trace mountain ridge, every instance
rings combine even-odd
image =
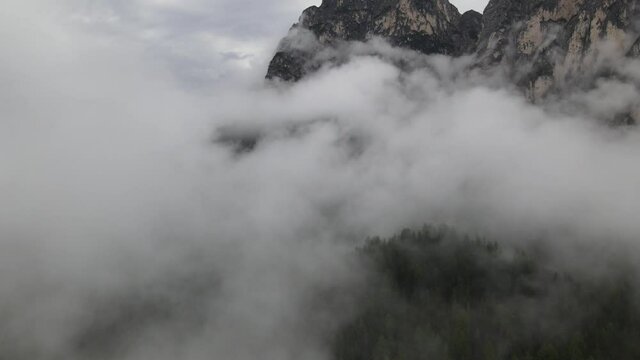
[[[428,55],[437,54],[453,56],[470,55],[474,57],[473,66],[488,69],[499,69],[533,102],[543,101],[551,95],[573,89],[593,88],[602,77],[624,77],[619,71],[620,63],[624,58],[640,58],[640,0],[534,0],[525,2],[512,0],[490,0],[483,14],[471,10],[462,14],[446,0],[324,0],[321,5],[307,8],[287,36],[281,42],[268,68],[267,79],[279,79],[287,81],[298,81],[327,63],[327,59],[317,60],[316,56],[324,49],[335,47],[344,42],[366,41],[374,37],[381,37],[394,46],[412,50]],[[640,105],[626,111],[624,123],[640,121]],[[636,80],[633,86],[640,86]]]

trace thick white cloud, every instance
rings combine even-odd
[[[251,53],[253,35],[265,30],[265,39],[276,39],[298,13],[298,5],[256,5],[253,13],[241,14],[231,2],[85,1],[17,2],[0,12],[0,41],[5,49],[0,61],[0,199],[0,334],[0,355],[14,359],[84,359],[96,351],[115,359],[328,359],[325,336],[349,311],[349,298],[318,301],[318,291],[354,284],[360,274],[343,260],[355,242],[373,234],[387,235],[403,227],[441,221],[501,235],[571,234],[583,239],[602,236],[632,242],[640,236],[638,186],[640,182],[638,129],[622,132],[600,127],[585,116],[565,116],[531,106],[516,94],[483,86],[479,78],[457,79],[462,61],[441,57],[424,57],[379,44],[358,45],[424,63],[425,67],[408,74],[376,57],[360,56],[341,68],[327,69],[291,87],[257,86],[265,68],[255,70],[250,60],[218,60],[219,52]],[[254,151],[235,155],[230,144],[213,143],[217,130],[238,125],[264,134]],[[223,91],[211,96],[190,86],[211,60],[215,81]],[[252,88],[236,83],[237,76],[219,76],[216,68],[230,69],[238,65],[237,74],[259,74]],[[602,108],[607,87],[584,98],[597,97]],[[240,28],[252,18],[261,25]],[[636,62],[628,62],[630,71],[639,69]],[[624,99],[636,99],[631,88]]]

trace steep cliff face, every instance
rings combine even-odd
[[[639,55],[637,23],[640,19],[640,6],[637,0],[534,0],[530,1],[492,0],[486,8],[483,18],[483,28],[478,41],[478,55],[484,65],[502,64],[513,80],[524,88],[531,99],[536,100],[543,98],[549,93],[568,86],[586,86],[601,74],[616,72],[615,65],[607,60]]]
[[[288,37],[283,40],[269,68],[267,78],[280,78],[286,80],[297,80],[315,67],[309,61],[312,56],[324,46],[332,46],[341,41],[364,41],[374,36],[383,37],[394,45],[419,51],[426,54],[435,54],[459,55],[470,52],[474,49],[481,28],[482,16],[476,12],[469,12],[461,16],[456,7],[445,0],[325,0],[320,7],[310,7],[304,11],[298,24],[294,25]],[[309,39],[308,31],[316,39]]]
[[[640,56],[640,0],[491,0],[482,15],[476,12],[470,12],[460,15],[457,9],[446,0],[324,0],[321,6],[308,8],[281,44],[269,67],[267,78],[278,78],[289,81],[297,80],[320,66],[316,55],[324,49],[346,41],[364,41],[373,36],[383,37],[394,45],[428,54],[442,54],[456,56],[472,53],[476,60],[473,66],[490,71],[502,71],[507,79],[518,85],[531,101],[541,101],[552,94],[570,89],[583,89],[591,87],[604,77],[624,77],[618,70],[621,60]],[[640,110],[628,110],[639,114]]]

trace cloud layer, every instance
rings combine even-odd
[[[16,359],[87,358],[147,359],[327,359],[326,336],[351,311],[351,292],[357,290],[361,272],[346,260],[352,247],[368,235],[384,235],[427,222],[444,222],[505,238],[602,239],[634,246],[640,232],[636,214],[640,211],[636,188],[640,180],[638,130],[607,129],[591,119],[590,110],[577,116],[531,106],[519,94],[491,86],[498,80],[463,71],[466,60],[424,56],[391,48],[384,43],[354,44],[343,49],[352,60],[339,68],[328,68],[293,86],[272,86],[259,81],[237,82],[246,75],[215,77],[213,96],[192,83],[210,57],[195,50],[201,43],[182,40],[209,36],[196,19],[223,19],[214,9],[252,8],[246,3],[221,3],[154,1],[92,3],[72,1],[54,4],[21,3],[0,14],[0,39],[8,49],[0,61],[0,159],[3,169],[0,175],[0,329],[0,354]],[[404,72],[382,57],[365,55],[373,50],[421,65]],[[250,138],[249,147],[217,139],[229,129]],[[334,300],[321,297],[326,289],[352,289]],[[231,28],[215,34],[217,38],[242,38],[245,34]],[[256,25],[246,35],[273,31]],[[293,11],[289,4],[273,11]],[[223,61],[213,66],[228,69]]]

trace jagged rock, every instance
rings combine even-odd
[[[558,88],[577,85],[584,86],[593,81],[599,73],[608,72],[616,69],[604,69],[602,60],[622,57],[626,54],[634,56],[640,53],[639,49],[636,26],[640,8],[637,0],[540,0],[526,1],[504,0],[491,0],[484,13],[483,26],[478,45],[478,53],[485,65],[502,64],[510,73],[511,78],[525,89],[532,100],[541,99]]]
[[[595,88],[602,78],[624,78],[629,76],[622,72],[624,59],[640,57],[640,0],[491,0],[482,15],[472,11],[460,15],[457,9],[446,0],[324,0],[320,7],[310,7],[304,11],[298,24],[294,25],[289,34],[280,44],[278,51],[270,64],[267,79],[278,78],[287,81],[296,81],[328,62],[340,62],[330,57],[317,57],[324,49],[337,47],[341,42],[366,40],[374,36],[382,37],[393,45],[414,50],[426,54],[441,54],[454,56],[473,54],[476,60],[473,66],[490,71],[502,71],[505,77],[518,86],[532,102],[542,102],[556,94]],[[610,116],[613,120],[621,118],[639,120],[640,106],[640,103]],[[636,79],[637,85],[640,89],[640,79]]]
[[[317,45],[331,46],[341,41],[364,41],[374,36],[381,36],[394,45],[419,51],[426,54],[436,54],[459,55],[473,51],[481,28],[481,14],[471,11],[461,16],[457,9],[446,0],[324,0],[320,7],[313,6],[303,12],[298,24],[294,25],[289,35],[282,41],[276,54],[269,67],[267,78],[279,78],[283,80],[298,80],[316,66],[308,62],[319,48]],[[317,44],[311,44],[313,41],[296,39],[305,30],[310,31],[317,38]]]
[[[459,32],[462,34],[460,41],[467,43],[461,44],[461,49],[463,53],[471,53],[475,51],[476,47],[483,24],[483,15],[475,11],[471,10],[462,14],[458,27]]]
[[[276,53],[270,63],[267,78],[279,78],[286,81],[296,81],[302,78],[306,72],[306,61],[308,56],[302,51],[288,51],[283,49]]]

